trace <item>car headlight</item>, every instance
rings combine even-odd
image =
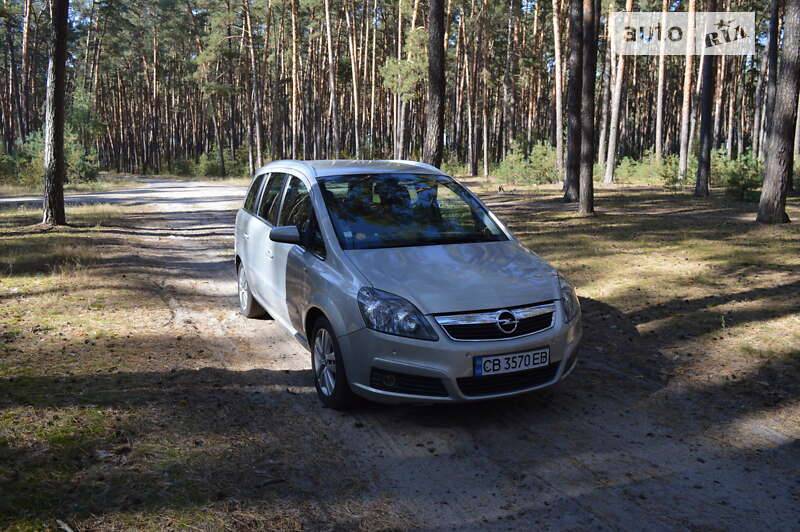
[[[568,281],[559,275],[558,277],[561,300],[565,316],[565,322],[571,322],[577,315],[579,313],[580,307],[579,301],[573,288]]]
[[[368,287],[364,287],[359,290],[357,298],[358,304],[367,326],[372,329],[389,334],[434,341],[438,340],[438,336],[428,321],[416,307],[404,298],[384,291]]]

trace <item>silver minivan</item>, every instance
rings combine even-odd
[[[345,408],[355,396],[388,403],[460,402],[504,397],[550,387],[568,375],[577,363],[577,348],[582,334],[580,305],[572,286],[541,258],[521,244],[491,211],[465,187],[433,166],[407,161],[275,161],[258,170],[236,217],[235,254],[241,314],[252,318],[270,315],[310,351],[314,381],[319,398],[328,407]]]

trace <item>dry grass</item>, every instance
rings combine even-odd
[[[90,182],[67,183],[65,186],[65,193],[80,193],[99,192],[137,187],[141,184],[127,176],[108,173],[103,172],[96,181]],[[0,183],[0,197],[7,197],[37,195],[42,194],[42,188],[41,184],[30,184]]]
[[[168,174],[160,175],[147,176],[155,178],[198,183],[210,183],[215,185],[232,186],[240,186],[242,187],[249,186],[252,180],[250,177],[204,177],[180,176]]]

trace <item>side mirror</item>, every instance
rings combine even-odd
[[[301,244],[301,236],[296,226],[278,226],[280,227],[275,227],[270,230],[269,235],[270,240],[277,242],[291,244]]]

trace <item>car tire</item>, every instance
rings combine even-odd
[[[237,285],[239,298],[239,310],[242,315],[248,318],[257,318],[264,317],[267,313],[263,308],[253,297],[249,287],[245,270],[241,262],[237,269]]]
[[[350,387],[347,377],[340,348],[332,327],[326,318],[320,317],[315,322],[312,334],[311,351],[312,373],[316,390],[320,400],[325,407],[343,411],[354,404],[355,396]]]

